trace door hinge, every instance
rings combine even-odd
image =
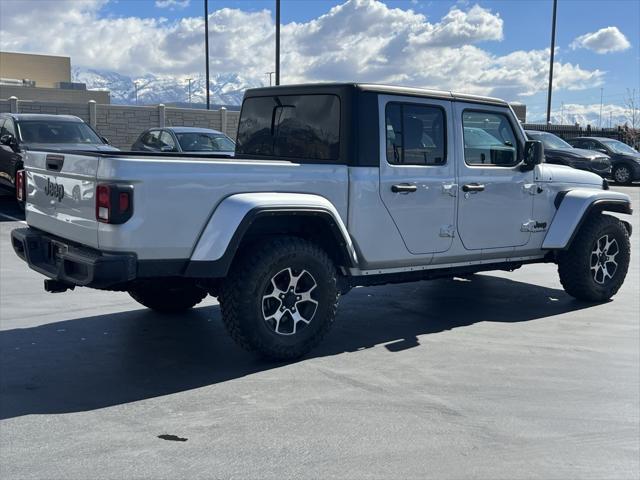
[[[545,231],[547,228],[547,223],[545,222],[541,222],[533,220],[530,220],[523,224],[522,223],[521,230],[523,232],[538,232]]]
[[[535,183],[528,183],[530,184],[525,184],[523,185],[523,189],[531,195],[534,195],[539,194],[543,192],[543,188],[537,184]]]
[[[453,238],[455,230],[453,225],[445,225],[447,226],[442,226],[440,229],[440,237],[448,237]]]
[[[456,197],[457,193],[458,185],[454,183],[452,184],[443,184],[442,187],[442,193],[447,194],[453,197]]]

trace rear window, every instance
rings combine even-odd
[[[237,139],[236,153],[250,155],[308,160],[335,161],[339,158],[340,100],[336,95],[280,95],[282,96],[254,97],[246,99],[243,104]]]
[[[21,138],[24,142],[29,143],[57,144],[62,143],[79,144],[101,144],[103,143],[99,136],[87,125],[80,122],[37,120],[20,120],[18,124]]]

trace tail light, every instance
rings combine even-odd
[[[16,193],[16,197],[19,202],[26,202],[26,179],[25,170],[19,170],[16,172],[15,183]]]
[[[133,210],[133,187],[111,184],[98,184],[96,188],[96,218],[99,222],[111,224],[120,224],[124,223],[132,216]]]

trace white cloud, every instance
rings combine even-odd
[[[510,99],[544,90],[548,73],[548,50],[515,51],[505,55],[494,55],[480,46],[484,43],[503,39],[503,21],[498,14],[479,6],[455,6],[439,21],[428,20],[423,14],[390,6],[377,0],[349,0],[319,17],[304,23],[293,22],[282,26],[281,54],[283,83],[295,83],[313,81],[359,81],[402,84],[500,96]],[[185,18],[175,21],[134,17],[112,18],[99,15],[105,0],[59,0],[58,8],[43,11],[39,0],[1,0],[0,5],[0,48],[16,51],[31,51],[72,56],[72,64],[135,75],[150,73],[183,77],[203,71],[203,19],[199,17]],[[273,69],[274,47],[274,25],[270,11],[248,11],[224,8],[209,14],[211,70],[217,74],[235,73],[257,81],[265,81],[264,73]],[[570,63],[555,62],[555,86],[560,89],[581,89],[601,85],[605,72],[585,69]]]
[[[590,125],[597,128],[599,124],[603,127],[609,127],[610,121],[612,127],[623,125],[628,122],[628,111],[623,106],[615,104],[606,104],[602,105],[602,110],[600,104],[579,104],[565,103],[563,109],[557,109],[552,112],[552,123],[573,124],[579,123],[582,126]],[[602,116],[599,115],[602,111]]]
[[[189,5],[191,0],[155,0],[155,6],[162,9],[167,8],[172,10],[178,8],[180,9],[185,8]]]
[[[572,49],[584,48],[600,54],[622,51],[630,48],[630,43],[622,32],[616,26],[609,26],[600,30],[582,35],[576,38],[570,45]]]

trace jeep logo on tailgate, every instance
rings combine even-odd
[[[47,178],[47,183],[46,183],[44,191],[46,195],[56,198],[60,203],[64,197],[65,192],[64,191],[64,185],[58,184],[54,181],[52,182],[50,178]]]

